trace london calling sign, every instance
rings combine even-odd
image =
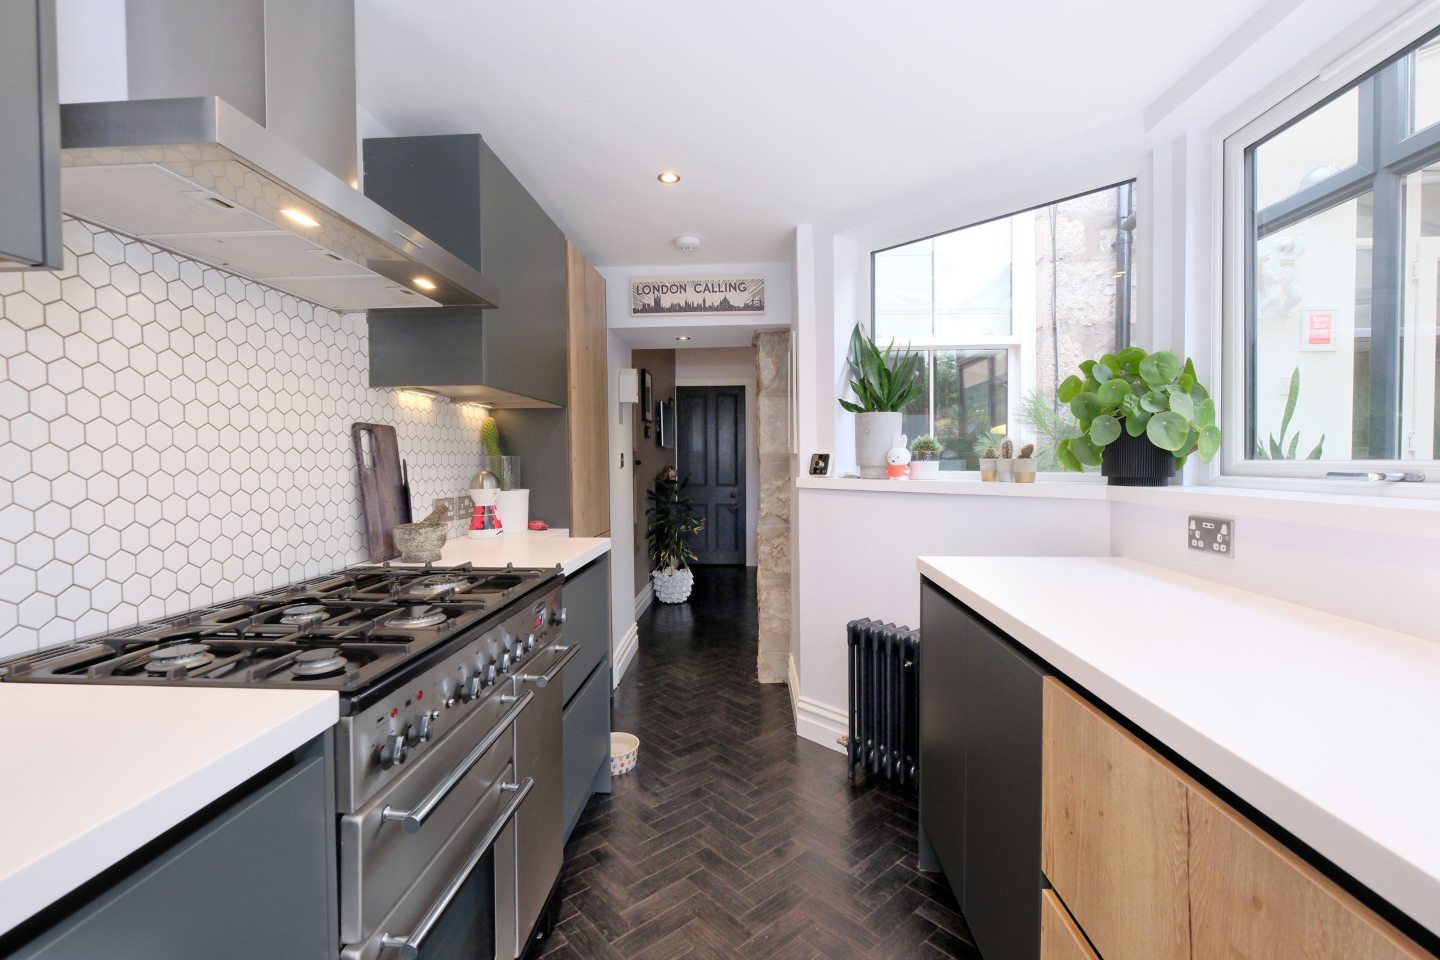
[[[631,316],[676,315],[761,315],[765,313],[764,277],[725,277],[679,278],[631,279]]]

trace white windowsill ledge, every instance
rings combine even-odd
[[[933,494],[990,497],[994,496],[1043,499],[1106,500],[1108,487],[1098,478],[1076,476],[1064,479],[1037,479],[1035,483],[991,482],[981,481],[976,472],[962,472],[959,477],[918,480],[860,479],[803,476],[796,479],[796,488],[826,490],[863,491],[906,494]]]
[[[918,495],[927,494],[968,496],[1105,501],[1243,519],[1255,519],[1402,536],[1440,538],[1440,500],[1378,496],[1336,491],[1333,483],[1324,490],[1267,489],[1260,483],[1239,486],[1228,480],[1209,485],[1154,487],[1111,487],[1098,477],[1044,475],[1033,484],[979,481],[977,473],[969,472],[952,479],[906,480],[800,477],[794,481],[798,489]]]

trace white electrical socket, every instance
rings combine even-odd
[[[1191,515],[1188,520],[1187,538],[1190,549],[1228,557],[1234,557],[1234,520],[1227,518],[1206,517]]]

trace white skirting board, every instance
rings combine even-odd
[[[634,614],[637,621],[641,616],[652,604],[654,600],[654,584],[653,580],[647,580],[645,586],[636,594],[634,604]]]
[[[799,678],[794,659],[792,655],[789,659],[788,682],[796,733],[801,737],[844,754],[847,749],[838,741],[848,733],[849,720],[847,711],[799,695]]]
[[[636,655],[638,651],[638,627],[637,623],[632,623],[616,647],[614,654],[612,672],[612,689],[618,686]]]

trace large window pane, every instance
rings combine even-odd
[[[1440,39],[1429,41],[1418,49],[1409,57],[1412,95],[1410,115],[1411,131],[1417,131],[1440,121]]]
[[[1254,150],[1255,197],[1259,208],[1264,208],[1324,181],[1327,177],[1357,163],[1359,158],[1359,91],[1351,89],[1275,135]]]
[[[1012,333],[1012,228],[1011,217],[939,236],[934,240],[935,318],[934,337],[953,342],[963,342],[987,336],[1003,336]]]
[[[934,327],[934,242],[928,239],[875,254],[873,268],[876,336],[908,340],[932,337]]]
[[[1437,324],[1440,302],[1440,163],[1420,170],[1403,178],[1402,208],[1405,212],[1404,261],[1410,268],[1404,291],[1403,320],[1400,330],[1399,421],[1399,455],[1401,459],[1437,459],[1440,442],[1436,413],[1436,383],[1440,357],[1437,353]]]
[[[1343,459],[1368,455],[1367,450],[1354,450],[1355,429],[1366,422],[1367,409],[1356,401],[1357,368],[1362,378],[1368,370],[1370,329],[1356,320],[1369,312],[1370,240],[1358,236],[1362,203],[1352,198],[1260,240],[1256,248],[1255,318],[1255,380],[1252,394],[1253,456],[1265,459]]]

